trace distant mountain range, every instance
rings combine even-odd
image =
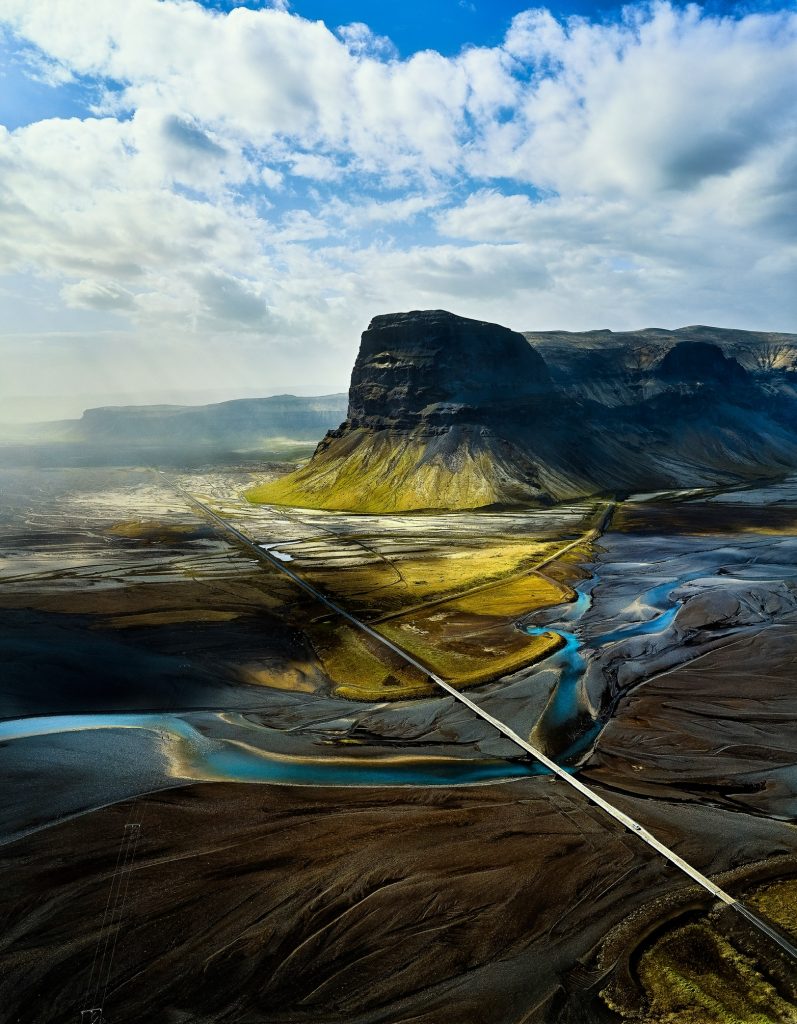
[[[715,345],[737,361],[759,380],[770,379],[783,384],[790,380],[789,373],[797,368],[797,334],[746,331],[695,325],[673,330],[650,328],[632,332],[614,332],[610,330],[527,332],[523,335],[544,358],[557,387],[575,397],[592,399],[609,406],[635,403],[654,379],[651,372],[669,348],[683,341],[698,341]]]
[[[550,502],[581,495],[726,484],[782,474],[797,465],[797,336],[696,327],[617,334],[610,331],[516,333],[498,325],[470,320],[439,309],[377,316],[364,333],[352,376],[347,419],[323,439],[309,464],[250,493],[253,500],[332,509],[381,512]]]
[[[4,440],[50,443],[67,442],[110,446],[256,448],[280,439],[296,441],[316,441],[329,429],[337,425],[346,414],[346,395],[337,394],[321,397],[300,397],[288,395],[236,400],[200,406],[165,405],[104,407],[86,410],[80,419],[12,426],[5,430]]]

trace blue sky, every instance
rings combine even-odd
[[[797,21],[794,4],[677,6],[662,2],[615,8],[575,2],[538,8],[515,2],[374,3],[297,0],[290,5],[162,0],[0,0],[0,340],[6,372],[0,383],[0,402],[16,393],[71,396],[172,391],[238,393],[345,389],[360,333],[374,314],[397,309],[442,307],[521,329],[671,326],[697,322],[795,332],[797,120]]]
[[[434,49],[446,55],[454,55],[465,45],[494,46],[500,43],[513,17],[530,6],[520,0],[432,0],[405,0],[401,2],[366,2],[356,0],[340,3],[331,3],[327,0],[297,0],[290,8],[307,19],[320,19],[331,25],[361,22],[368,24],[375,33],[391,38],[402,57],[423,49]],[[576,14],[593,15],[600,11],[599,4],[576,2],[550,7],[553,11],[566,15]]]
[[[79,84],[57,87],[32,76],[30,66],[17,42],[7,36],[0,35],[0,123],[12,129],[46,117],[84,117],[94,94],[94,89]]]
[[[500,44],[513,17],[533,5],[520,0],[394,0],[292,0],[289,9],[305,18],[322,20],[331,27],[354,22],[366,23],[377,34],[387,36],[395,45],[400,55],[405,57],[419,50],[432,48],[445,55],[454,55],[466,45],[495,46]],[[575,16],[591,19],[610,20],[616,16],[623,3],[596,3],[591,0],[568,0],[545,5],[555,16],[564,18]],[[769,3],[738,3],[733,0],[713,0],[699,6],[709,11],[738,16],[752,10],[772,9],[773,5]],[[211,9],[226,11],[235,6],[263,7],[257,0],[238,3],[233,0],[205,0],[203,5]]]
[[[419,50],[433,49],[445,55],[454,55],[467,46],[494,46],[500,43],[513,17],[530,6],[522,0],[492,0],[488,3],[471,0],[436,0],[432,3],[421,0],[405,0],[399,3],[356,0],[333,2],[329,0],[298,0],[289,7],[296,14],[311,20],[322,20],[331,28],[355,22],[367,23],[375,33],[390,38],[399,56],[406,57]],[[12,38],[0,36],[0,66],[3,75],[0,91],[0,123],[12,128],[48,117],[84,117],[98,98],[98,84],[89,77],[55,86],[32,75],[27,52]],[[584,0],[574,0],[570,3],[549,5],[552,11],[563,17],[574,15],[597,18],[616,17],[617,5],[600,5]],[[237,6],[256,10],[270,5],[260,0],[201,0],[201,6],[224,14]],[[737,8],[741,5],[724,3],[724,7]]]

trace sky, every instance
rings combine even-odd
[[[376,313],[442,307],[521,330],[671,327],[694,323],[797,332],[797,7],[794,3],[602,4],[573,0],[537,8],[508,0],[292,0],[0,0],[0,420],[75,415],[84,405],[118,401],[201,400],[288,391],[307,394],[345,390],[361,332]]]

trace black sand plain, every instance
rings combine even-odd
[[[4,471],[2,638],[0,761],[4,775],[0,963],[0,1004],[9,1022],[67,1021],[100,1004],[108,1022],[382,1022],[396,1024],[670,1021],[674,1023],[796,1021],[794,979],[776,951],[723,915],[688,880],[559,782],[519,763],[518,753],[449,698],[359,702],[339,697],[313,645],[313,602],[213,530],[149,469],[39,467]],[[797,760],[795,659],[797,655],[797,490],[788,481],[756,493],[648,496],[620,504],[611,526],[569,574],[567,585],[590,592],[589,605],[574,625],[586,666],[573,692],[572,713],[542,735],[552,748],[585,739],[573,769],[697,867],[797,935]],[[546,659],[474,688],[470,695],[516,728],[539,729],[562,674]],[[399,566],[412,523],[337,519],[324,551],[390,542]],[[181,481],[239,518],[249,469],[227,465],[182,472]],[[302,784],[241,781],[223,759],[233,748],[291,765]],[[426,521],[436,549],[421,554],[435,564],[456,535],[497,534],[494,518]],[[319,526],[311,515],[276,537],[311,572],[320,555],[304,531]],[[405,784],[401,773],[444,758],[461,784]],[[672,582],[666,601],[676,612],[658,632],[633,630],[659,613],[643,596]],[[546,538],[578,536],[589,509],[545,523]],[[79,715],[75,729],[25,734],[20,722]],[[91,715],[153,715],[137,726],[84,727]],[[317,784],[341,758],[357,773],[355,785]],[[533,622],[567,623],[565,607],[533,611]],[[246,518],[244,528],[271,541],[279,527]],[[522,517],[505,520],[513,543],[532,529]],[[118,862],[130,825],[137,827],[134,854]],[[488,767],[491,780],[473,785],[475,763]],[[625,628],[629,637],[598,645],[596,638]],[[348,554],[335,576],[345,580]]]

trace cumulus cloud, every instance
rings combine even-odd
[[[564,26],[543,10],[516,16],[505,43],[507,51],[536,70],[514,117],[503,129],[504,168],[508,175],[565,192],[627,193],[640,196],[693,189],[709,178],[729,174],[766,154],[795,124],[797,81],[793,73],[797,56],[797,16],[787,12],[736,19],[703,17],[696,6],[680,10],[660,3],[650,8],[627,8],[621,24],[595,25],[575,18]],[[482,161],[495,155],[486,151],[479,155]]]
[[[390,59],[398,57],[398,52],[395,46],[388,37],[374,34],[367,24],[356,22],[337,27],[337,34],[344,42],[352,54],[359,56],[364,55],[371,55]]]
[[[0,128],[0,272],[54,281],[64,308],[128,319],[134,337],[213,339],[225,335],[244,346],[258,331],[270,346],[302,347],[301,375],[307,350],[338,347],[350,355],[369,316],[392,308],[444,305],[519,328],[668,325],[694,321],[794,330],[797,245],[797,14],[786,10],[724,18],[663,3],[631,5],[612,23],[558,18],[540,8],[517,15],[499,46],[467,48],[450,58],[427,49],[400,60],[391,44],[359,22],[334,29],[292,13],[287,4],[218,5],[213,11],[189,0],[36,0],[0,0],[0,24],[12,34],[32,76],[46,76],[55,89],[76,80],[93,82],[102,99],[81,119],[44,118],[11,131]]]

